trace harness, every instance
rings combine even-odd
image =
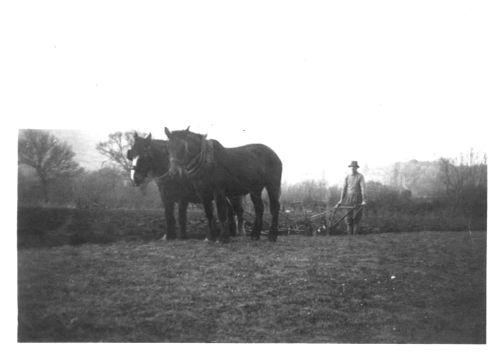
[[[191,160],[184,168],[188,177],[196,177],[202,171],[204,167],[213,163],[214,161],[214,151],[213,140],[207,140],[204,136],[201,141],[201,146],[200,153]]]
[[[205,166],[211,165],[214,161],[214,147],[213,140],[208,140],[204,136],[201,141],[200,151],[184,168],[187,176],[192,178],[197,176]],[[160,181],[171,176],[168,170],[167,172],[155,178]],[[170,161],[181,165],[182,164],[179,159],[170,156]]]

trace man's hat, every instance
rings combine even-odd
[[[356,161],[352,161],[350,165],[347,167],[352,167],[359,168],[358,162]]]

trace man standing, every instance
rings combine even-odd
[[[354,235],[358,234],[359,226],[362,216],[362,206],[366,205],[365,181],[363,175],[357,171],[359,167],[357,161],[352,161],[348,167],[351,168],[351,173],[346,176],[341,193],[341,198],[337,205],[338,206],[343,205],[355,207],[346,217],[345,221],[347,225],[347,231],[349,235]]]

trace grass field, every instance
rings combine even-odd
[[[486,343],[486,232],[474,232],[471,237],[463,232],[424,232],[418,233],[369,234],[355,237],[337,236],[280,236],[276,243],[237,238],[224,245],[195,240],[163,242],[151,240],[121,241],[114,243],[18,248],[19,341],[120,342],[296,342],[387,343]]]

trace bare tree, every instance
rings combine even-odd
[[[487,160],[486,155],[481,155],[471,149],[467,154],[463,154],[458,158],[453,160],[444,158],[440,158],[440,177],[444,187],[446,196],[449,198],[453,205],[454,209],[461,208],[465,214],[469,215],[484,208],[480,205],[486,205],[487,179]]]
[[[29,129],[27,130],[21,130],[18,141],[18,163],[27,165],[35,169],[43,190],[44,200],[46,204],[49,200],[49,185],[61,177],[72,177],[84,170],[73,160],[75,155],[70,146],[66,143],[58,140],[55,136],[44,130],[39,130]]]
[[[134,140],[134,131],[129,131],[127,132],[116,132],[109,135],[107,141],[98,143],[96,147],[97,151],[108,158],[110,162],[122,168],[125,173],[128,173],[131,169],[132,166],[130,161],[127,158],[127,151],[132,147]]]

